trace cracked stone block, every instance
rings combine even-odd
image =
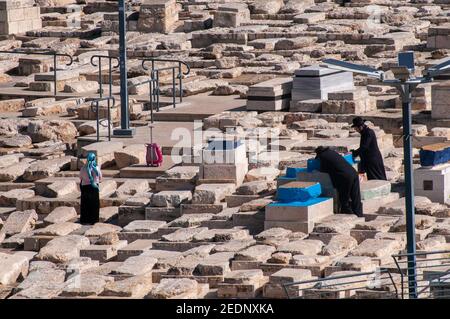
[[[36,258],[40,260],[49,261],[56,263],[63,263],[68,261],[74,258],[80,257],[80,249],[87,248],[90,244],[89,239],[83,236],[77,235],[66,235],[68,236],[57,237],[48,242],[46,246],[41,249]]]

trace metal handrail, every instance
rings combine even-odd
[[[56,98],[57,94],[57,57],[67,57],[70,59],[70,63],[66,63],[66,66],[70,66],[73,62],[73,58],[69,54],[61,53],[55,52],[57,51],[42,49],[41,51],[40,49],[33,51],[35,50],[25,50],[15,49],[17,50],[8,51],[4,50],[0,50],[0,53],[13,54],[37,55],[46,55],[53,56],[53,70],[54,76],[53,80],[54,86],[54,95]]]
[[[151,123],[155,122],[154,121],[153,116],[153,99],[152,92],[154,92],[154,90],[152,90],[152,86],[155,85],[156,85],[156,80],[151,77],[149,79],[135,84],[129,85],[128,88],[130,88],[134,87],[148,83],[149,85],[149,97],[151,116]],[[158,99],[157,110],[158,112],[159,110],[159,101]]]
[[[401,296],[403,300],[405,298],[403,289],[405,285],[405,281],[408,283],[408,288],[412,285],[416,288],[423,288],[413,295],[409,294],[409,298],[419,298],[421,293],[426,292],[429,287],[430,289],[430,284],[422,285],[418,285],[418,277],[421,276],[414,271],[415,275],[412,279],[409,275],[405,274],[405,269],[408,274],[410,269],[418,270],[422,271],[445,266],[450,266],[450,257],[426,258],[422,259],[416,259],[416,257],[446,254],[450,254],[450,250],[439,250],[437,251],[425,252],[407,253],[403,253],[392,255],[395,264],[401,276],[402,295]],[[417,264],[421,262],[441,262],[443,261],[448,262],[434,265],[426,265],[422,266]],[[403,259],[410,257],[413,256],[416,260],[416,265],[409,265],[408,259]],[[450,274],[450,270],[448,270],[436,279]],[[406,263],[406,267],[402,268],[402,264],[404,266]],[[422,280],[424,280],[424,277],[422,273]],[[408,278],[405,280],[405,276]]]
[[[100,140],[100,129],[99,106],[99,102],[106,100],[108,101],[107,109],[107,113],[108,133],[108,140],[111,141],[111,125],[110,104],[110,100],[112,100],[112,107],[116,106],[115,105],[115,98],[112,96],[106,96],[108,97],[104,97],[96,99],[91,101],[91,110],[96,113],[97,129],[97,142],[101,141]]]
[[[189,65],[185,62],[180,60],[170,59],[148,58],[142,59],[142,66],[144,70],[149,70],[145,63],[151,62],[151,72],[150,76],[157,81],[157,93],[156,91],[158,102],[158,110],[159,108],[159,72],[164,70],[168,70],[172,69],[172,87],[173,107],[176,108],[176,78],[179,82],[179,91],[180,89],[179,100],[182,104],[183,90],[183,86],[182,81],[183,75],[187,75],[190,73],[190,69]],[[155,62],[171,62],[178,63],[178,65],[169,67],[159,68],[155,68]],[[187,72],[183,72],[182,66],[184,65],[187,69]],[[176,75],[176,70],[179,72]],[[156,78],[154,77],[156,73]]]
[[[394,280],[391,273],[389,269],[383,268],[378,268],[377,270],[369,272],[359,272],[351,274],[332,276],[301,281],[289,283],[283,283],[282,286],[287,298],[291,299],[289,292],[289,287],[296,286],[308,286],[305,288],[299,289],[299,291],[305,291],[309,289],[324,289],[324,293],[326,293],[326,287],[327,289],[326,281],[333,281],[342,279],[345,281],[339,282],[335,282],[329,287],[333,287],[333,292],[354,291],[365,288],[367,286],[359,287],[345,288],[345,285],[354,284],[367,283],[371,276],[379,276],[385,274],[387,275],[386,279],[389,278],[391,284],[383,286],[392,286],[394,290],[396,296],[398,296],[398,290]],[[361,279],[357,277],[363,277]],[[299,298],[298,296],[293,298]],[[375,279],[378,277],[374,277]]]
[[[108,59],[108,63],[109,67],[108,69],[109,73],[109,96],[112,96],[112,69],[118,67],[119,65],[119,60],[117,57],[113,57],[104,55],[92,55],[90,61],[91,65],[100,67],[99,68],[98,79],[100,89],[99,94],[101,99],[103,96],[103,89],[102,68],[102,62],[101,64],[102,59]],[[112,66],[112,60],[116,60],[117,64],[118,65]],[[98,65],[93,62],[96,57],[98,60]]]

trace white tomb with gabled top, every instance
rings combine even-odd
[[[414,171],[414,191],[416,196],[424,196],[428,198],[432,201],[444,204],[450,204],[450,163],[442,164],[430,167],[420,167]]]

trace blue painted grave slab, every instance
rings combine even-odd
[[[310,172],[314,171],[315,170],[319,170],[320,168],[320,160],[318,159],[313,158],[307,160],[307,171]],[[347,154],[342,157],[351,165],[354,165],[355,163],[352,154]]]
[[[420,158],[420,162],[422,166],[433,166],[446,163],[450,161],[450,143],[436,143],[438,144],[433,144],[422,147],[419,153]]]
[[[277,207],[306,207],[314,205],[325,201],[331,199],[328,197],[316,197],[318,198],[313,198],[306,201],[282,202],[274,202],[268,205],[268,206]]]
[[[303,167],[288,167],[286,170],[286,177],[290,178],[294,178],[294,180],[297,176],[298,172],[303,172],[307,171],[307,168]]]
[[[314,182],[301,182],[295,181],[297,182],[291,182],[280,186],[277,191],[277,200],[281,202],[305,202],[312,199],[319,197],[321,195],[322,191],[320,183]]]

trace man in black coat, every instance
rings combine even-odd
[[[316,158],[320,160],[320,171],[329,174],[333,185],[337,190],[340,203],[340,213],[349,214],[354,214],[360,217],[363,215],[359,180],[358,172],[340,155],[327,147],[320,146],[315,151],[317,155]]]
[[[360,165],[360,173],[366,173],[368,180],[387,180],[382,156],[378,146],[375,132],[366,125],[364,120],[360,116],[353,119],[353,126],[357,132],[361,134],[360,144],[360,148],[356,150],[352,150],[352,154],[354,158],[359,156],[361,160]]]

